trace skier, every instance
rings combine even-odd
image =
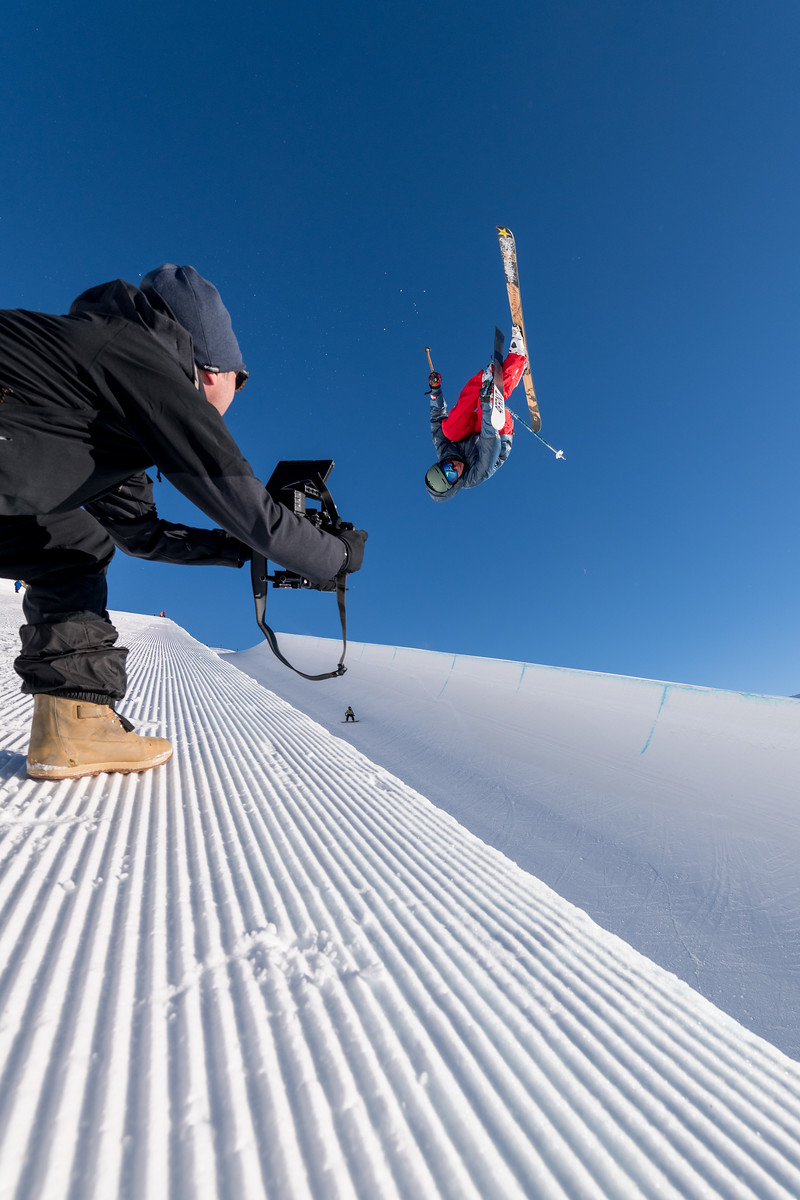
[[[89,289],[75,300],[66,317],[22,310],[0,310],[0,577],[25,580],[21,653],[14,664],[25,692],[35,697],[27,770],[31,777],[52,779],[150,769],[169,759],[173,748],[165,738],[139,736],[114,708],[126,693],[125,651],[108,616],[106,573],[116,545],[133,556],[174,563],[242,566],[254,549],[319,586],[361,566],[367,533],[356,529],[330,535],[271,499],[227,430],[222,416],[248,377],[228,313],[216,288],[190,267],[165,264],[145,276],[138,288],[120,279]],[[220,528],[192,528],[159,520],[146,467],[153,465]]]
[[[345,723],[350,722],[355,722],[355,716],[354,711],[351,706],[347,706],[349,707],[345,710]]]
[[[441,390],[441,375],[434,371],[429,376],[431,405],[430,410],[431,432],[438,459],[427,471],[425,481],[429,497],[438,502],[449,500],[463,488],[475,487],[486,480],[506,462],[511,451],[514,426],[510,412],[506,412],[506,420],[501,430],[495,430],[491,423],[492,371],[490,366],[470,379],[461,391],[456,406],[448,416]],[[503,365],[503,388],[506,400],[522,377],[527,361],[523,337],[520,328],[514,324],[508,354]]]

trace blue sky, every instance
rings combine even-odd
[[[800,692],[797,525],[800,112],[797,77],[800,7],[790,1],[536,0],[503,21],[487,2],[278,6],[271,3],[102,5],[20,2],[5,16],[0,212],[1,306],[63,311],[84,287],[118,276],[134,281],[162,260],[190,263],[220,286],[252,376],[228,417],[232,431],[261,479],[280,458],[333,457],[331,485],[341,513],[370,532],[365,564],[348,593],[351,638],[779,694]],[[494,229],[507,223],[516,234],[529,347],[546,437],[567,454],[561,463],[521,429],[509,464],[489,483],[443,506],[428,501],[421,480],[433,457],[427,417],[425,345],[430,343],[448,401],[490,356],[494,323],[509,331],[508,306]],[[208,643],[241,649],[258,641],[246,573],[142,564],[118,555],[110,574],[110,607],[166,613]],[[335,636],[335,604],[330,596],[273,593],[268,604],[277,629]],[[168,519],[207,523],[168,484],[160,484],[158,508]]]

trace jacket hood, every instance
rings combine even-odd
[[[128,320],[148,331],[171,357],[177,360],[189,379],[195,382],[195,369],[192,336],[177,320],[167,304],[154,290],[148,290],[147,295],[138,288],[123,280],[118,279],[91,288],[79,295],[70,306],[69,316],[94,315],[101,317],[115,317]]]

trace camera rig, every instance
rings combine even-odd
[[[254,552],[251,561],[251,574],[257,622],[274,654],[286,666],[308,680],[314,681],[341,676],[345,673],[344,659],[346,651],[345,572],[341,571],[335,579],[322,584],[313,584],[298,573],[278,568],[269,575],[266,557]],[[315,590],[336,592],[342,633],[342,652],[336,669],[320,674],[307,674],[291,664],[280,651],[276,636],[265,620],[267,596],[269,582],[274,588],[293,589],[307,588]],[[334,466],[333,460],[281,460],[265,486],[272,499],[307,519],[318,529],[333,534],[353,526],[341,521],[326,482]],[[319,502],[319,508],[308,508],[308,500]]]

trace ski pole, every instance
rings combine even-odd
[[[541,434],[533,430],[532,427],[528,424],[506,405],[507,410],[515,421],[517,421],[530,432],[545,446],[555,454],[556,459],[566,460],[563,450],[557,450],[544,439]]]
[[[433,390],[440,387],[441,383],[441,375],[434,370],[431,355],[431,347],[426,345],[425,350],[427,356],[430,369],[429,379],[429,383],[431,391],[425,394],[432,394]]]

